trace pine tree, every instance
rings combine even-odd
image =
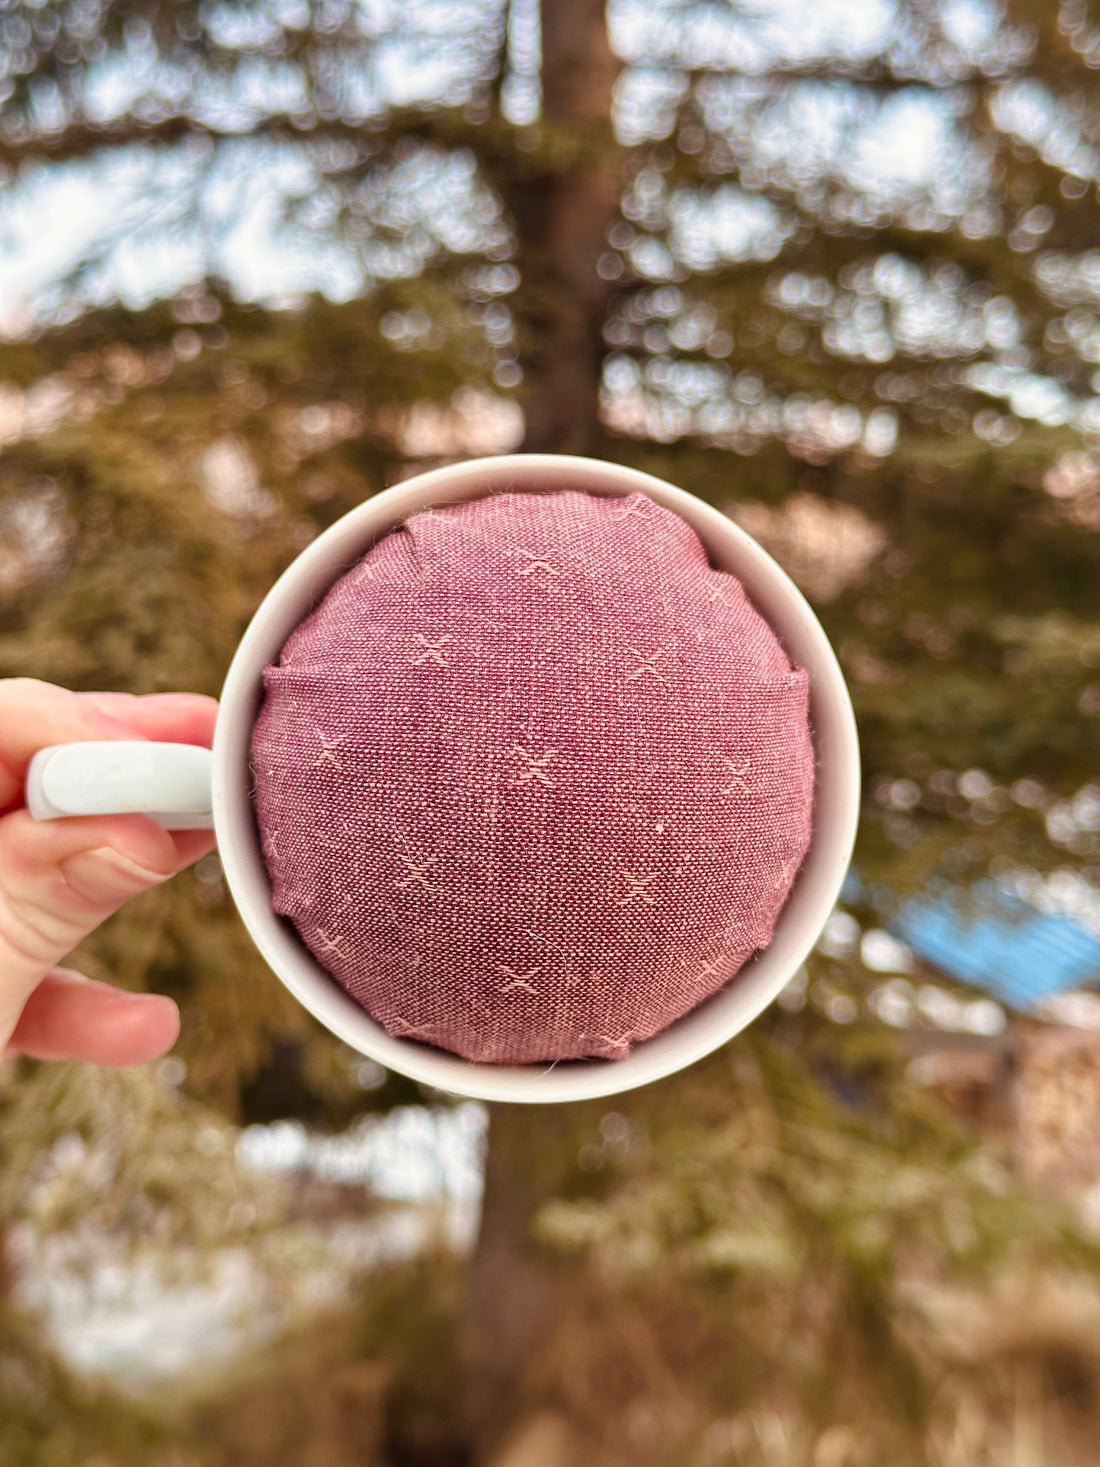
[[[11,3],[0,17],[0,144],[11,227],[18,231],[47,179],[78,168],[136,199],[28,321],[12,317],[0,349],[5,476],[0,518],[3,670],[85,688],[217,690],[257,602],[304,543],[363,497],[415,469],[477,451],[478,424],[522,410],[522,448],[606,456],[656,473],[733,512],[802,578],[847,669],[860,726],[867,796],[856,862],[865,880],[904,895],[939,880],[959,889],[1008,867],[1100,879],[1100,834],[1090,801],[1100,705],[1100,309],[1096,21],[1078,1],[1007,0],[1003,9],[909,0],[892,11],[800,12],[790,33],[768,8],[659,3],[604,9],[591,0],[519,4],[378,11],[343,0],[252,6]],[[493,1113],[483,1234],[468,1288],[471,1433],[489,1444],[526,1403],[571,1396],[561,1350],[597,1264],[561,1252],[590,1211],[612,1237],[616,1186],[695,1216],[706,1238],[706,1156],[721,1167],[742,1106],[778,1114],[772,1142],[792,1195],[805,1162],[788,1142],[797,1112],[845,1134],[827,1082],[841,1072],[883,1121],[875,1146],[942,1146],[930,1115],[906,1122],[896,1059],[873,1023],[831,1027],[813,1017],[772,1017],[711,1064],[618,1105]],[[84,971],[179,997],[190,1093],[238,1120],[293,1114],[327,1126],[418,1093],[396,1078],[364,1096],[351,1057],[284,997],[240,927],[213,863],[131,906],[75,955]],[[326,261],[328,289],[260,303],[243,299],[226,246],[264,171],[282,190],[283,230]],[[886,1273],[865,1268],[859,1315],[917,1420],[929,1404],[913,1356],[899,1353]],[[193,277],[169,298],[125,305],[111,291],[120,258],[186,249]],[[624,1182],[607,1156],[652,1125],[661,1169]],[[861,1001],[868,980],[856,961],[816,955],[811,980]],[[387,78],[431,58],[435,71],[424,95],[393,96]],[[838,1222],[840,1202],[791,1205],[805,1233]],[[836,1169],[859,1168],[865,1153],[837,1142]],[[657,1134],[692,1137],[687,1168]]]

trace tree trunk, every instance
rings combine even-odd
[[[541,148],[562,158],[552,167],[536,168],[509,186],[507,201],[517,233],[521,284],[516,309],[523,372],[526,427],[523,451],[592,454],[599,441],[599,393],[603,346],[602,331],[612,288],[596,268],[619,210],[620,179],[611,121],[612,92],[619,65],[608,41],[603,0],[554,0],[542,8],[542,111],[538,129]]]
[[[612,90],[619,66],[608,42],[603,0],[551,0],[542,13],[542,135],[558,133],[563,162],[552,169],[537,169],[510,188],[507,200],[517,231],[521,286],[515,307],[524,375],[526,424],[523,451],[594,454],[600,441],[599,394],[605,320],[611,288],[596,269],[619,209],[620,180],[611,127]],[[538,1409],[537,1358],[551,1344],[569,1268],[542,1255],[530,1238],[531,1222],[540,1205],[560,1191],[575,1166],[581,1122],[593,1119],[592,1106],[496,1106],[490,1107],[488,1154],[479,1242],[471,1269],[465,1333],[470,1375],[470,1420],[475,1462],[483,1463],[510,1424],[526,1410]]]
[[[479,1238],[468,1281],[465,1340],[469,1387],[468,1403],[473,1462],[481,1467],[509,1428],[523,1415],[539,1410],[545,1377],[539,1358],[551,1351],[562,1302],[569,1295],[574,1266],[545,1254],[531,1237],[531,1222],[539,1207],[564,1189],[575,1167],[582,1116],[593,1119],[591,1106],[547,1106],[491,1105],[484,1197]]]

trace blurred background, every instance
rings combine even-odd
[[[367,495],[430,466],[515,449],[591,454],[651,471],[714,503],[756,536],[803,586],[840,655],[857,709],[866,775],[860,840],[845,894],[805,969],[750,1032],[683,1074],[608,1102],[541,1109],[457,1103],[387,1074],[319,1029],[267,970],[238,921],[215,856],[128,906],[71,959],[88,975],[173,994],[185,1016],[178,1050],[155,1066],[126,1072],[9,1062],[0,1076],[0,1462],[23,1467],[1072,1467],[1100,1462],[1100,408],[1100,10],[1089,0],[549,0],[3,0],[0,30],[0,670],[85,689],[218,691],[237,641],[266,590],[303,545]]]

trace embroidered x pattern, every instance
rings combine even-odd
[[[726,757],[723,761],[730,771],[730,784],[720,792],[724,795],[735,793],[750,793],[750,788],[744,777],[748,771],[750,765],[747,761],[738,766],[733,760]]]
[[[626,681],[632,681],[648,674],[660,681],[667,682],[663,674],[653,665],[659,657],[669,655],[667,649],[660,648],[651,654],[644,654],[637,649],[630,647],[626,649],[634,656],[641,659],[640,665],[627,676]]]
[[[510,981],[501,986],[499,990],[503,995],[518,990],[522,990],[536,996],[538,991],[533,984],[528,981],[537,975],[541,970],[540,966],[535,967],[523,973],[519,973],[503,965],[498,965],[499,971],[507,977]]]
[[[446,654],[443,650],[447,644],[455,640],[451,634],[446,634],[432,642],[423,633],[417,633],[416,638],[427,650],[422,653],[414,659],[412,665],[416,666],[428,660],[434,660],[438,665],[447,667]]]
[[[419,865],[410,857],[399,854],[399,858],[408,869],[410,874],[403,879],[396,882],[400,890],[418,884],[423,886],[425,890],[431,891],[432,889],[423,874],[438,861],[438,857],[432,856],[425,862]]]
[[[644,903],[652,905],[656,903],[656,897],[648,891],[649,885],[656,880],[656,874],[641,876],[626,872],[620,872],[621,876],[626,880],[629,889],[627,896],[618,901],[616,905],[623,906],[630,905],[637,899]]]
[[[334,739],[328,740],[322,734],[321,739],[322,752],[311,767],[315,768],[325,764],[330,764],[339,771],[343,767],[334,752],[337,746],[346,739],[348,735],[339,735]]]
[[[512,784],[523,784],[535,778],[547,786],[552,786],[553,781],[542,772],[557,755],[557,751],[553,749],[546,750],[540,759],[535,760],[529,751],[518,745],[513,747],[513,752],[526,761],[527,767],[518,775]]]
[[[519,576],[526,576],[537,570],[541,570],[549,574],[560,577],[562,573],[546,559],[524,549],[517,549],[516,553],[526,558],[530,563],[516,571]]]
[[[794,878],[794,873],[799,863],[798,857],[793,857],[788,860],[780,862],[780,874],[773,886],[773,890],[786,892],[792,885]]]

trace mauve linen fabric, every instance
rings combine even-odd
[[[688,523],[639,493],[621,499],[560,492],[501,494],[416,514],[380,541],[334,585],[264,673],[265,697],[251,737],[255,808],[276,911],[288,918],[319,963],[388,1031],[482,1062],[533,1063],[588,1057],[621,1058],[728,982],[756,950],[766,946],[810,840],[814,777],[806,672],[793,666],[734,576],[713,569]]]

